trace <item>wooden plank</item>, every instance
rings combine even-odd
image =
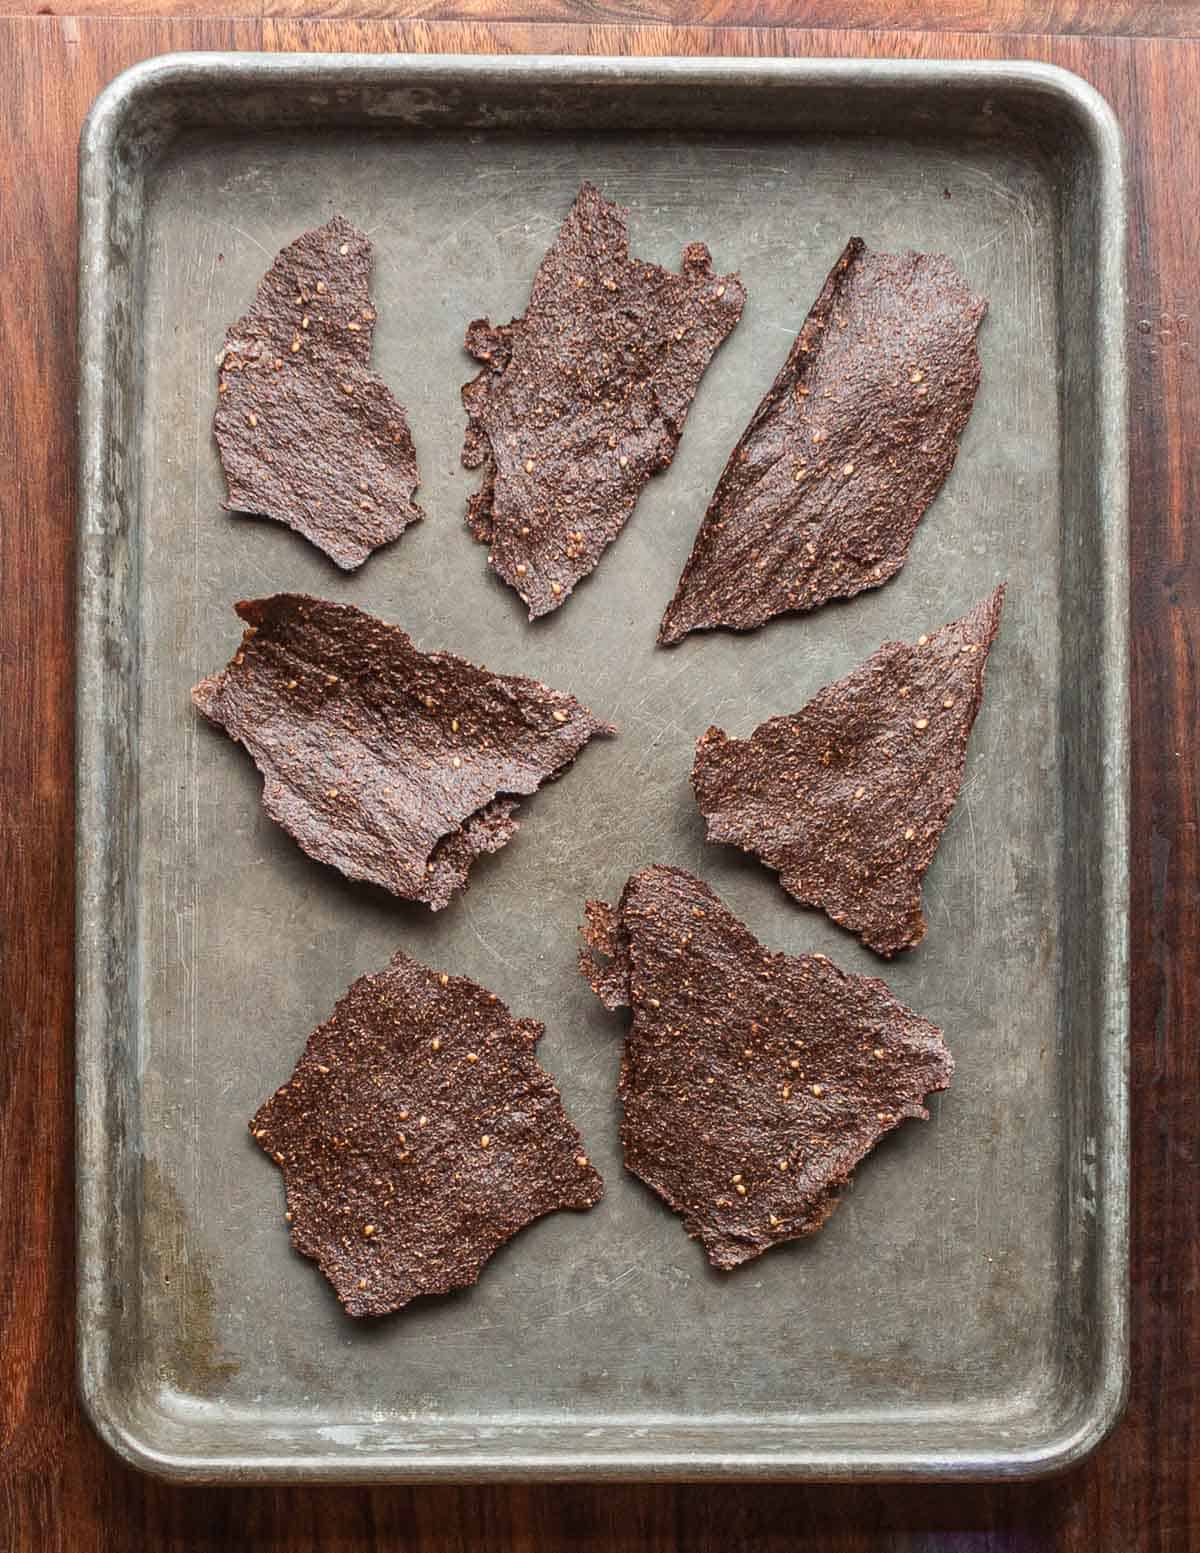
[[[363,17],[295,19],[269,15],[262,20],[264,48],[275,51],[425,52],[442,51],[454,37],[458,53],[577,53],[630,55],[846,57],[945,58],[1032,58],[1060,62],[1063,57],[1078,60],[1080,74],[1088,75],[1091,59],[1116,52],[1125,58],[1135,46],[1131,40],[1083,39],[896,31],[869,31],[833,28],[817,31],[785,27],[714,28],[645,21],[619,26],[604,20],[584,28],[568,24],[482,21],[450,25],[422,20],[377,20]]]
[[[0,540],[0,659],[5,683],[0,738],[0,1110],[0,1548],[61,1553],[102,1545],[92,1508],[113,1473],[107,1455],[83,1423],[73,1390],[72,998],[73,994],[73,576],[76,143],[86,108],[105,82],[139,57],[181,47],[256,47],[262,38],[259,24],[140,22],[134,27],[27,19],[2,23],[3,117],[0,199],[0,374],[5,412],[0,417],[0,466],[5,472]]]
[[[1135,170],[1131,282],[1132,328],[1133,885],[1132,912],[1134,1230],[1132,1270],[1136,1335],[1133,1404],[1116,1448],[1108,1453],[1113,1478],[1104,1485],[1107,1513],[1163,1552],[1200,1545],[1200,1473],[1196,1457],[1200,1340],[1200,1137],[1195,1100],[1200,1078],[1200,889],[1200,835],[1195,738],[1200,577],[1194,524],[1200,468],[1196,432],[1200,419],[1200,294],[1194,257],[1198,237],[1193,190],[1200,160],[1200,111],[1192,84],[1200,78],[1200,49],[1154,44],[1141,47],[1126,120]]]
[[[0,658],[6,687],[0,733],[0,896],[0,1334],[0,1547],[15,1553],[108,1553],[128,1549],[348,1550],[586,1549],[646,1553],[803,1549],[855,1553],[882,1546],[960,1553],[1043,1550],[1172,1553],[1200,1545],[1195,1382],[1200,1345],[1200,1152],[1195,1102],[1200,1074],[1197,944],[1200,939],[1200,820],[1193,735],[1200,587],[1189,527],[1198,496],[1195,223],[1193,194],[1200,155],[1200,44],[1169,42],[695,27],[676,30],[646,16],[633,28],[511,24],[482,19],[459,23],[221,22],[50,18],[0,21],[4,140],[0,191],[1,467],[8,473],[0,532]],[[1084,73],[1112,100],[1128,131],[1134,188],[1132,218],[1134,731],[1135,1355],[1132,1406],[1115,1436],[1083,1470],[1049,1484],[1010,1488],[571,1488],[352,1490],[174,1489],[126,1471],[92,1437],[73,1398],[69,1049],[71,920],[70,649],[74,272],[74,147],[80,121],[98,87],[127,63],[172,48],[258,47],[277,48],[857,54],[1046,58]],[[1070,9],[1062,0],[1041,10],[1059,28]],[[1016,16],[1013,4],[997,0],[992,19]]]
[[[1195,0],[973,0],[859,0],[849,12],[844,0],[709,0],[704,4],[680,5],[677,0],[485,0],[273,0],[109,0],[62,0],[39,7],[34,0],[0,0],[0,16],[38,14],[152,17],[167,9],[175,18],[270,15],[289,18],[370,18],[408,21],[643,25],[694,21],[707,26],[842,30],[851,20],[856,30],[880,30],[1082,36],[1184,37],[1200,35],[1200,11]]]

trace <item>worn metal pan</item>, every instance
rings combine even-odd
[[[1020,1477],[1075,1462],[1101,1438],[1121,1407],[1126,1363],[1126,450],[1121,149],[1111,112],[1079,79],[1034,64],[191,55],[138,65],[103,92],[82,134],[78,986],[79,1345],[82,1392],[101,1435],[138,1466],[179,1479],[894,1478]],[[928,1125],[911,1124],[868,1161],[822,1234],[723,1278],[618,1160],[614,1087],[621,1034],[573,971],[574,933],[585,895],[613,896],[630,870],[659,859],[699,871],[768,944],[879,972],[878,962],[821,916],[796,909],[758,865],[706,844],[686,783],[694,738],[713,720],[737,734],[803,700],[889,637],[908,638],[961,612],[1002,577],[1010,593],[961,802],[927,882],[928,940],[884,973],[900,997],[945,1028],[959,1071]],[[350,980],[399,946],[477,978],[550,1030],[542,1049],[610,1185],[598,1210],[544,1219],[499,1254],[475,1289],[374,1324],[353,1324],[286,1240],[278,1175],[251,1145],[244,1123]],[[188,687],[226,659],[237,637],[232,601],[286,587],[357,601],[436,645],[570,688],[622,731],[526,807],[520,838],[477,870],[469,895],[437,917],[354,888],[308,860],[263,817],[251,763],[193,715]],[[844,607],[657,652],[653,634],[721,465],[846,238],[858,232],[874,247],[945,250],[992,303],[981,339],[985,379],[956,467],[895,582]],[[749,288],[746,317],[704,380],[674,467],[649,487],[625,535],[565,610],[532,629],[460,522],[473,479],[458,467],[466,321],[519,314],[538,258],[584,176],[631,207],[635,252],[668,263],[696,237]],[[374,235],[377,366],[410,408],[429,520],[349,577],[278,525],[229,517],[210,431],[217,349],[275,250],[337,209]]]

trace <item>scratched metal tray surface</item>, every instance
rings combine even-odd
[[[1077,78],[1035,64],[204,56],[156,59],[122,76],[97,102],[82,140],[78,1076],[79,1346],[82,1393],[101,1435],[139,1467],[182,1479],[1019,1477],[1071,1463],[1097,1442],[1121,1409],[1126,1357],[1126,505],[1122,184],[1118,135],[1106,105]],[[944,1030],[959,1065],[952,1089],[866,1161],[822,1233],[722,1276],[661,1203],[620,1165],[615,1085],[625,1019],[605,1014],[573,967],[582,905],[654,860],[699,872],[768,945],[877,975]],[[354,976],[381,967],[396,948],[480,981],[548,1029],[541,1052],[608,1183],[600,1207],[546,1217],[497,1254],[474,1289],[356,1324],[287,1240],[281,1180],[245,1126]],[[227,660],[239,637],[233,601],[285,588],[347,600],[402,624],[418,641],[569,688],[621,729],[524,806],[518,838],[472,871],[470,891],[437,916],[352,884],[311,861],[264,816],[252,762],[192,711],[190,685]],[[654,632],[728,451],[775,372],[827,270],[852,233],[878,248],[945,251],[992,305],[980,337],[984,382],[952,476],[920,527],[906,568],[887,588],[744,636],[709,634],[657,651]],[[520,313],[536,266],[584,177],[630,208],[633,252],[670,265],[698,237],[749,289],[745,317],[704,378],[672,469],[649,485],[626,532],[563,610],[532,628],[462,524],[474,477],[459,466],[465,323]],[[910,638],[959,614],[1003,578],[1010,591],[959,803],[926,883],[928,939],[886,967],[740,853],[707,845],[687,781],[694,740],[713,721],[738,734],[803,702],[890,637]],[[428,520],[348,576],[281,525],[229,515],[210,429],[222,335],[281,245],[341,210],[375,243],[376,366],[410,410]]]

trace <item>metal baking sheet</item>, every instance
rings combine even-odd
[[[95,106],[82,145],[78,1096],[80,1369],[83,1394],[101,1435],[137,1465],[180,1479],[314,1479],[1006,1477],[1033,1474],[1078,1460],[1120,1411],[1126,1356],[1126,514],[1122,191],[1118,134],[1107,106],[1077,78],[1035,64],[208,56],[161,58],[120,77]],[[928,1125],[910,1123],[866,1162],[823,1232],[723,1276],[619,1160],[615,1084],[624,1021],[604,1013],[573,968],[581,905],[655,859],[698,871],[767,944],[875,973],[946,1031],[959,1071]],[[549,1029],[541,1051],[609,1184],[600,1208],[543,1219],[499,1253],[475,1288],[371,1324],[346,1319],[316,1269],[288,1248],[280,1177],[247,1138],[246,1120],[353,977],[383,964],[396,947],[478,979]],[[469,895],[438,916],[350,885],[307,858],[264,817],[251,761],[192,712],[188,688],[236,645],[233,600],[285,588],[350,600],[403,625],[419,640],[571,689],[622,730],[525,806],[519,838],[474,869]],[[778,366],[828,268],[851,233],[878,247],[944,250],[992,304],[981,338],[984,383],[952,477],[920,527],[906,569],[884,590],[743,636],[706,635],[658,652],[653,635],[726,454]],[[670,264],[697,237],[748,284],[745,318],[704,379],[673,468],[650,485],[624,535],[565,609],[532,629],[461,521],[475,478],[459,467],[465,322],[521,312],[536,264],[585,176],[630,208],[634,252]],[[705,845],[687,779],[694,739],[714,720],[736,734],[797,705],[879,645],[952,619],[1003,577],[1010,592],[962,796],[926,885],[929,938],[886,968],[740,853]],[[280,245],[340,210],[375,243],[376,366],[409,406],[428,520],[348,577],[280,525],[228,516],[210,427],[221,338]]]

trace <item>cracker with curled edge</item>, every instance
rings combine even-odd
[[[985,299],[972,295],[953,263],[941,254],[876,254],[854,237],[836,263],[783,364],[727,462],[659,631],[660,644],[675,644],[691,631],[716,628],[752,630],[778,614],[810,610],[831,599],[847,598],[885,583],[904,566],[916,527],[952,470],[981,377],[976,335],[988,308]]]
[[[884,1136],[908,1117],[927,1118],[925,1096],[948,1086],[955,1065],[938,1029],[900,1003],[881,980],[845,973],[824,955],[791,956],[769,952],[701,880],[678,868],[653,866],[631,876],[616,907],[590,901],[579,967],[608,1008],[628,1004],[633,1012],[619,1076],[625,1165],[677,1212],[716,1268],[730,1270],[779,1244],[817,1231],[832,1211],[852,1171]]]
[[[201,682],[192,692],[196,707],[249,751],[264,779],[263,802],[268,812],[309,855],[354,879],[375,883],[397,895],[440,910],[465,884],[476,856],[498,850],[515,834],[518,800],[564,772],[592,736],[614,732],[573,697],[527,677],[497,674],[447,652],[422,653],[405,632],[353,607],[298,594],[281,594],[236,605],[246,627],[241,646],[225,669]]]
[[[681,274],[630,257],[626,212],[586,182],[539,268],[524,316],[498,327],[485,318],[470,323],[465,344],[482,369],[461,391],[468,417],[462,459],[466,468],[483,468],[482,488],[470,499],[467,522],[476,538],[487,545],[490,565],[526,604],[530,620],[559,608],[624,528],[649,477],[669,466],[675,454],[690,406],[711,358],[739,320],[746,296],[738,275],[716,275],[708,249],[698,241],[685,247]]]

